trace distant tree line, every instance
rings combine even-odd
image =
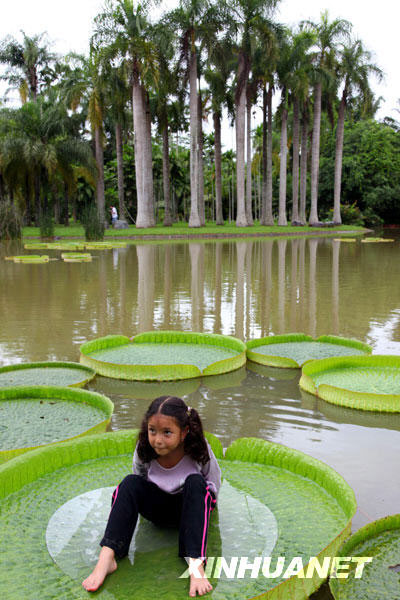
[[[128,0],[109,0],[95,19],[87,57],[72,53],[59,57],[50,50],[45,34],[30,37],[23,33],[20,41],[9,37],[0,42],[0,61],[4,66],[2,79],[19,92],[21,107],[10,108],[5,95],[0,106],[0,201],[12,202],[22,212],[26,224],[39,224],[42,215],[50,213],[58,224],[78,219],[87,206],[95,202],[100,221],[105,221],[109,205],[119,206],[119,217],[133,220],[137,227],[149,227],[161,221],[167,226],[182,218],[196,228],[211,220],[221,225],[228,219],[240,227],[254,224],[254,218],[264,225],[295,223],[316,225],[322,217],[340,225],[342,218],[376,223],[380,221],[399,222],[399,123],[388,118],[381,122],[374,120],[379,104],[370,87],[371,76],[383,76],[360,40],[352,38],[350,22],[341,19],[329,20],[327,12],[322,12],[319,23],[302,22],[293,30],[273,19],[278,0],[234,0],[230,1],[180,0],[178,8],[151,20],[151,3]],[[235,150],[222,151],[221,128],[223,114],[227,114],[235,133]],[[252,112],[256,106],[262,107],[262,124],[252,128]],[[214,125],[207,136],[203,131],[206,118]],[[280,97],[274,112],[273,95]]]

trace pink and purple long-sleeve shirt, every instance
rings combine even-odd
[[[136,446],[133,457],[133,473],[139,475],[156,484],[159,488],[168,493],[175,494],[181,492],[186,478],[191,474],[202,474],[211,490],[217,497],[221,482],[221,473],[220,468],[213,452],[208,442],[207,443],[210,460],[204,465],[196,462],[190,456],[186,455],[173,467],[167,468],[161,466],[156,459],[152,459],[149,464],[143,462],[139,459]]]

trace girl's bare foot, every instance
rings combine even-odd
[[[113,573],[117,568],[117,563],[116,563],[114,550],[104,545],[101,550],[97,564],[91,574],[82,582],[82,586],[89,592],[97,590],[103,583],[107,575]]]
[[[204,568],[201,562],[200,565],[196,564],[196,567],[190,575],[190,583],[189,596],[194,597],[197,595],[201,596],[207,593],[213,589],[213,587],[205,576]],[[197,559],[195,562],[197,563]],[[197,576],[200,575],[200,577]]]

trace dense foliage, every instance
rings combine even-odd
[[[21,220],[15,205],[7,199],[0,201],[0,240],[13,240],[21,238]]]
[[[150,19],[150,2],[136,3],[132,0],[111,0],[94,20],[89,56],[55,56],[43,34],[18,40],[9,37],[0,42],[0,63],[4,64],[3,80],[20,93],[21,107],[8,107],[6,96],[0,104],[0,206],[8,198],[27,224],[69,223],[70,218],[86,222],[90,239],[99,239],[111,205],[117,206],[119,217],[145,227],[164,220],[164,226],[181,219],[196,227],[207,221],[235,221],[239,226],[252,224],[254,217],[263,224],[286,223],[288,218],[301,223],[322,219],[375,225],[381,222],[399,223],[399,127],[393,120],[375,121],[377,105],[369,85],[370,75],[382,75],[359,40],[351,40],[351,24],[341,19],[330,20],[324,11],[319,23],[302,22],[294,31],[274,20],[276,0],[236,0],[232,3],[181,0],[177,9],[161,16],[159,22]],[[235,148],[223,151],[221,144],[221,120],[226,111],[236,134]],[[263,106],[263,123],[257,126],[251,122],[253,106]],[[281,92],[280,104],[273,110],[272,96]],[[209,134],[203,132],[205,120],[214,125]],[[94,218],[84,219],[90,209]]]

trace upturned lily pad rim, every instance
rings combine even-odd
[[[324,489],[341,507],[348,522],[341,532],[323,548],[317,557],[321,563],[325,556],[335,556],[339,547],[350,532],[352,519],[356,510],[356,502],[354,492],[342,477],[328,465],[301,452],[279,444],[256,438],[241,438],[232,443],[227,449],[224,457],[221,443],[213,434],[205,433],[217,459],[254,463],[278,467],[312,480]],[[138,433],[136,429],[89,436],[37,449],[16,458],[0,467],[0,499],[5,497],[44,475],[89,459],[126,454],[132,454]],[[306,600],[324,581],[315,571],[313,577],[305,579],[294,576],[256,597],[270,600],[278,600],[289,597],[293,600]]]
[[[353,551],[359,543],[367,541],[384,532],[399,529],[400,534],[400,513],[387,516],[374,521],[362,527],[349,537],[339,549],[337,556],[353,556]],[[340,598],[335,594],[339,594],[339,584],[337,578],[330,578],[329,583],[330,590],[335,598]]]
[[[314,381],[313,376],[317,374],[331,369],[361,367],[375,367],[379,368],[390,367],[398,367],[400,377],[400,356],[394,355],[373,355],[367,356],[334,357],[311,361],[303,365],[301,377],[299,383],[300,388],[328,402],[342,406],[363,410],[387,412],[400,412],[400,394],[385,394],[358,392],[327,384],[321,384],[317,386]]]
[[[14,263],[45,263],[49,262],[50,258],[48,255],[16,255],[18,256],[13,256],[12,259]]]
[[[316,338],[302,333],[289,333],[289,334],[270,336],[251,340],[246,343],[246,353],[248,359],[259,364],[270,366],[285,368],[302,368],[300,367],[310,360],[307,360],[300,364],[294,359],[287,357],[268,355],[256,352],[254,349],[260,346],[283,343],[318,342],[341,346],[350,347],[364,352],[368,354],[372,352],[371,346],[360,341],[354,339],[331,335],[323,335]],[[310,359],[311,361],[317,359]]]
[[[113,378],[133,380],[166,381],[194,378],[204,376],[221,374],[233,371],[245,365],[246,361],[246,346],[242,341],[234,337],[217,334],[163,330],[140,333],[131,338],[123,335],[110,335],[84,343],[80,348],[80,362],[94,369],[98,374]],[[104,361],[90,357],[89,354],[96,351],[128,344],[148,343],[169,344],[189,343],[203,345],[212,345],[234,350],[238,352],[237,356],[230,357],[210,364],[202,370],[194,364],[151,364],[147,365],[121,364]]]
[[[374,237],[369,237],[362,239],[361,242],[366,243],[371,243],[390,242],[395,242],[395,239],[388,238]]]
[[[92,433],[96,433],[104,430],[109,422],[114,408],[113,402],[107,397],[99,393],[71,387],[55,386],[17,386],[0,388],[0,401],[19,400],[26,399],[67,400],[73,402],[79,402],[86,403],[102,411],[104,419],[77,435],[70,437],[66,437],[63,441],[29,447],[15,448],[0,450],[0,461],[7,461],[22,454],[26,454],[34,449],[44,449],[55,444],[63,444],[69,441],[74,440]]]
[[[82,387],[94,379],[96,372],[91,368],[76,362],[68,361],[46,361],[44,362],[20,363],[13,365],[7,365],[0,368],[0,373],[10,372],[20,370],[26,370],[36,368],[69,368],[82,371],[86,376],[84,380],[71,384],[65,387]],[[26,387],[24,386],[17,385],[15,386],[6,386],[9,387]]]

